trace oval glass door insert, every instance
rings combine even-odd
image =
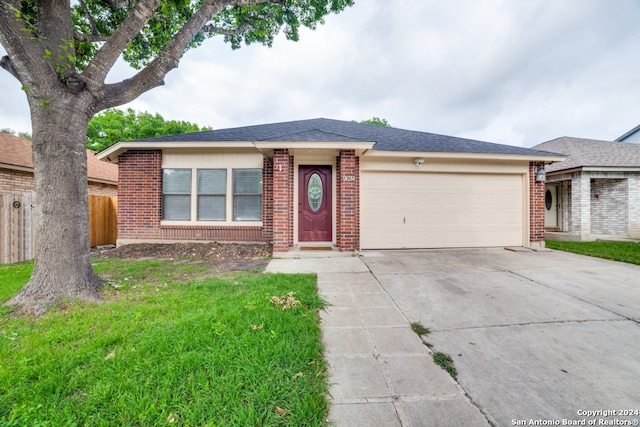
[[[322,181],[320,177],[317,173],[313,173],[310,178],[308,185],[308,201],[310,209],[314,212],[316,212],[320,210],[322,204],[323,194],[323,186]]]
[[[547,211],[550,211],[552,206],[553,201],[553,197],[552,192],[548,189],[547,188],[545,195],[545,206]]]

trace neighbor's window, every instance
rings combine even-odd
[[[163,169],[163,201],[162,218],[166,220],[185,220],[187,221],[191,219],[191,169]]]
[[[197,220],[209,220],[224,221],[226,218],[226,197],[227,169],[199,169],[197,172],[198,181],[197,185],[198,191],[198,197]]]
[[[262,216],[262,169],[233,169],[233,221],[260,221]]]

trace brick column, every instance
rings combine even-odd
[[[359,209],[359,159],[355,154],[355,150],[341,150],[340,155],[337,160],[338,175],[337,192],[337,246],[340,251],[346,251],[351,252],[359,250],[360,246]]]
[[[530,189],[529,193],[530,199],[529,207],[530,211],[530,226],[530,246],[540,246],[544,247],[544,242],[545,236],[544,229],[545,207],[545,182],[536,182],[536,169],[544,167],[544,163],[534,162],[530,162],[529,171],[529,183]]]
[[[572,175],[571,186],[571,222],[573,230],[580,236],[580,240],[587,240],[591,233],[591,192],[590,177],[583,172],[579,172]]]
[[[119,156],[118,214],[118,239],[129,239],[160,238],[161,207],[162,203],[162,150],[130,150]]]
[[[291,164],[289,152],[285,149],[278,149],[274,151],[273,163],[273,226],[273,252],[287,252],[289,248],[292,237],[291,210],[292,197],[291,190]]]
[[[636,239],[640,238],[640,176],[637,176],[630,174],[628,178],[628,233],[630,237]]]
[[[266,241],[271,242],[273,237],[273,160],[265,156],[263,159],[263,173],[262,177],[263,181],[262,188],[263,188],[262,201],[262,211],[263,233],[263,237]]]

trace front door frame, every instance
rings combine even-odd
[[[332,236],[330,241],[324,243],[336,244],[337,222],[337,174],[335,158],[333,157],[328,158],[324,156],[309,156],[299,155],[294,157],[294,171],[293,175],[294,181],[293,190],[293,208],[295,206],[293,220],[293,229],[294,245],[301,243],[299,239],[299,222],[300,220],[298,212],[299,200],[299,170],[300,166],[326,166],[331,167],[331,205]]]
[[[557,231],[561,230],[560,198],[560,188],[559,184],[555,183],[548,183],[545,187],[545,224],[544,229],[552,231]],[[551,211],[547,209],[547,191],[549,191],[552,197]],[[547,224],[546,218],[555,218],[555,225]]]

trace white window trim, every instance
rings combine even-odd
[[[263,225],[263,221],[233,221],[233,169],[249,169],[246,167],[229,167],[225,168],[215,167],[210,168],[204,167],[198,168],[191,168],[192,173],[191,192],[191,220],[187,221],[173,220],[161,220],[161,226],[212,226],[222,227],[226,226],[241,227],[254,227]],[[198,201],[197,184],[197,169],[227,169],[226,192],[226,220],[222,221],[214,221],[210,220],[202,221],[197,221],[197,205]],[[190,168],[168,167],[166,169],[188,169]],[[264,197],[264,186],[262,196]],[[255,169],[263,169],[261,168],[252,168]]]

